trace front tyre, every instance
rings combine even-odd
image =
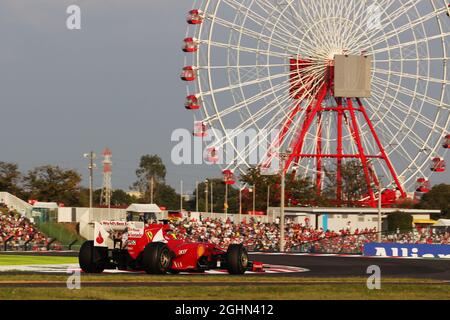
[[[94,241],[85,241],[81,247],[79,253],[79,264],[82,270],[87,273],[101,273],[104,271],[108,253],[107,248],[94,247]]]
[[[241,244],[232,244],[228,247],[227,254],[227,269],[229,274],[238,275],[242,275],[247,271],[249,263],[248,254],[246,248]]]
[[[143,254],[143,266],[145,271],[149,274],[164,274],[170,271],[171,264],[172,260],[172,255],[167,245],[161,242],[156,242],[150,243],[145,247]]]

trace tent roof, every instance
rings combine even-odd
[[[33,208],[44,209],[58,209],[59,207],[57,203],[55,202],[35,202],[33,206]]]
[[[132,204],[125,210],[128,212],[147,213],[158,213],[162,212],[158,205],[154,204]]]
[[[450,227],[450,219],[440,219],[432,226],[434,227],[439,226],[446,227]]]

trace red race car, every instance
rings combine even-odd
[[[144,222],[128,221],[105,221],[95,224],[93,241],[86,241],[79,250],[79,263],[82,270],[87,273],[100,273],[107,269],[132,270],[143,270],[150,274],[162,274],[169,273],[176,274],[180,272],[202,272],[213,269],[226,269],[231,274],[243,274],[247,271],[263,271],[262,263],[249,261],[247,250],[240,244],[231,244],[226,251],[208,243],[199,243],[189,242],[175,234],[166,221],[161,224],[144,224]]]

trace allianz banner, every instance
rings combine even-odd
[[[450,259],[450,245],[426,244],[412,244],[390,243],[368,243],[364,245],[364,256],[392,257],[399,257],[422,258],[427,258]]]

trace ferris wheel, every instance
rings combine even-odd
[[[358,161],[362,166],[367,187],[364,199],[368,205],[374,205],[378,196],[376,185],[383,185],[384,190],[396,190],[396,197],[405,197],[409,191],[427,192],[430,175],[441,174],[446,170],[445,155],[450,146],[450,68],[448,64],[450,45],[450,6],[446,0],[205,0],[197,1],[187,17],[188,31],[183,43],[186,60],[181,76],[188,86],[185,107],[194,114],[194,136],[206,140],[208,161],[222,163],[227,182],[233,180],[231,175],[254,165],[266,168],[279,158],[281,151],[289,151],[284,169],[299,176],[313,178],[319,193],[324,188],[324,170],[335,167],[337,179],[336,199],[343,202],[341,166],[348,161]]]

